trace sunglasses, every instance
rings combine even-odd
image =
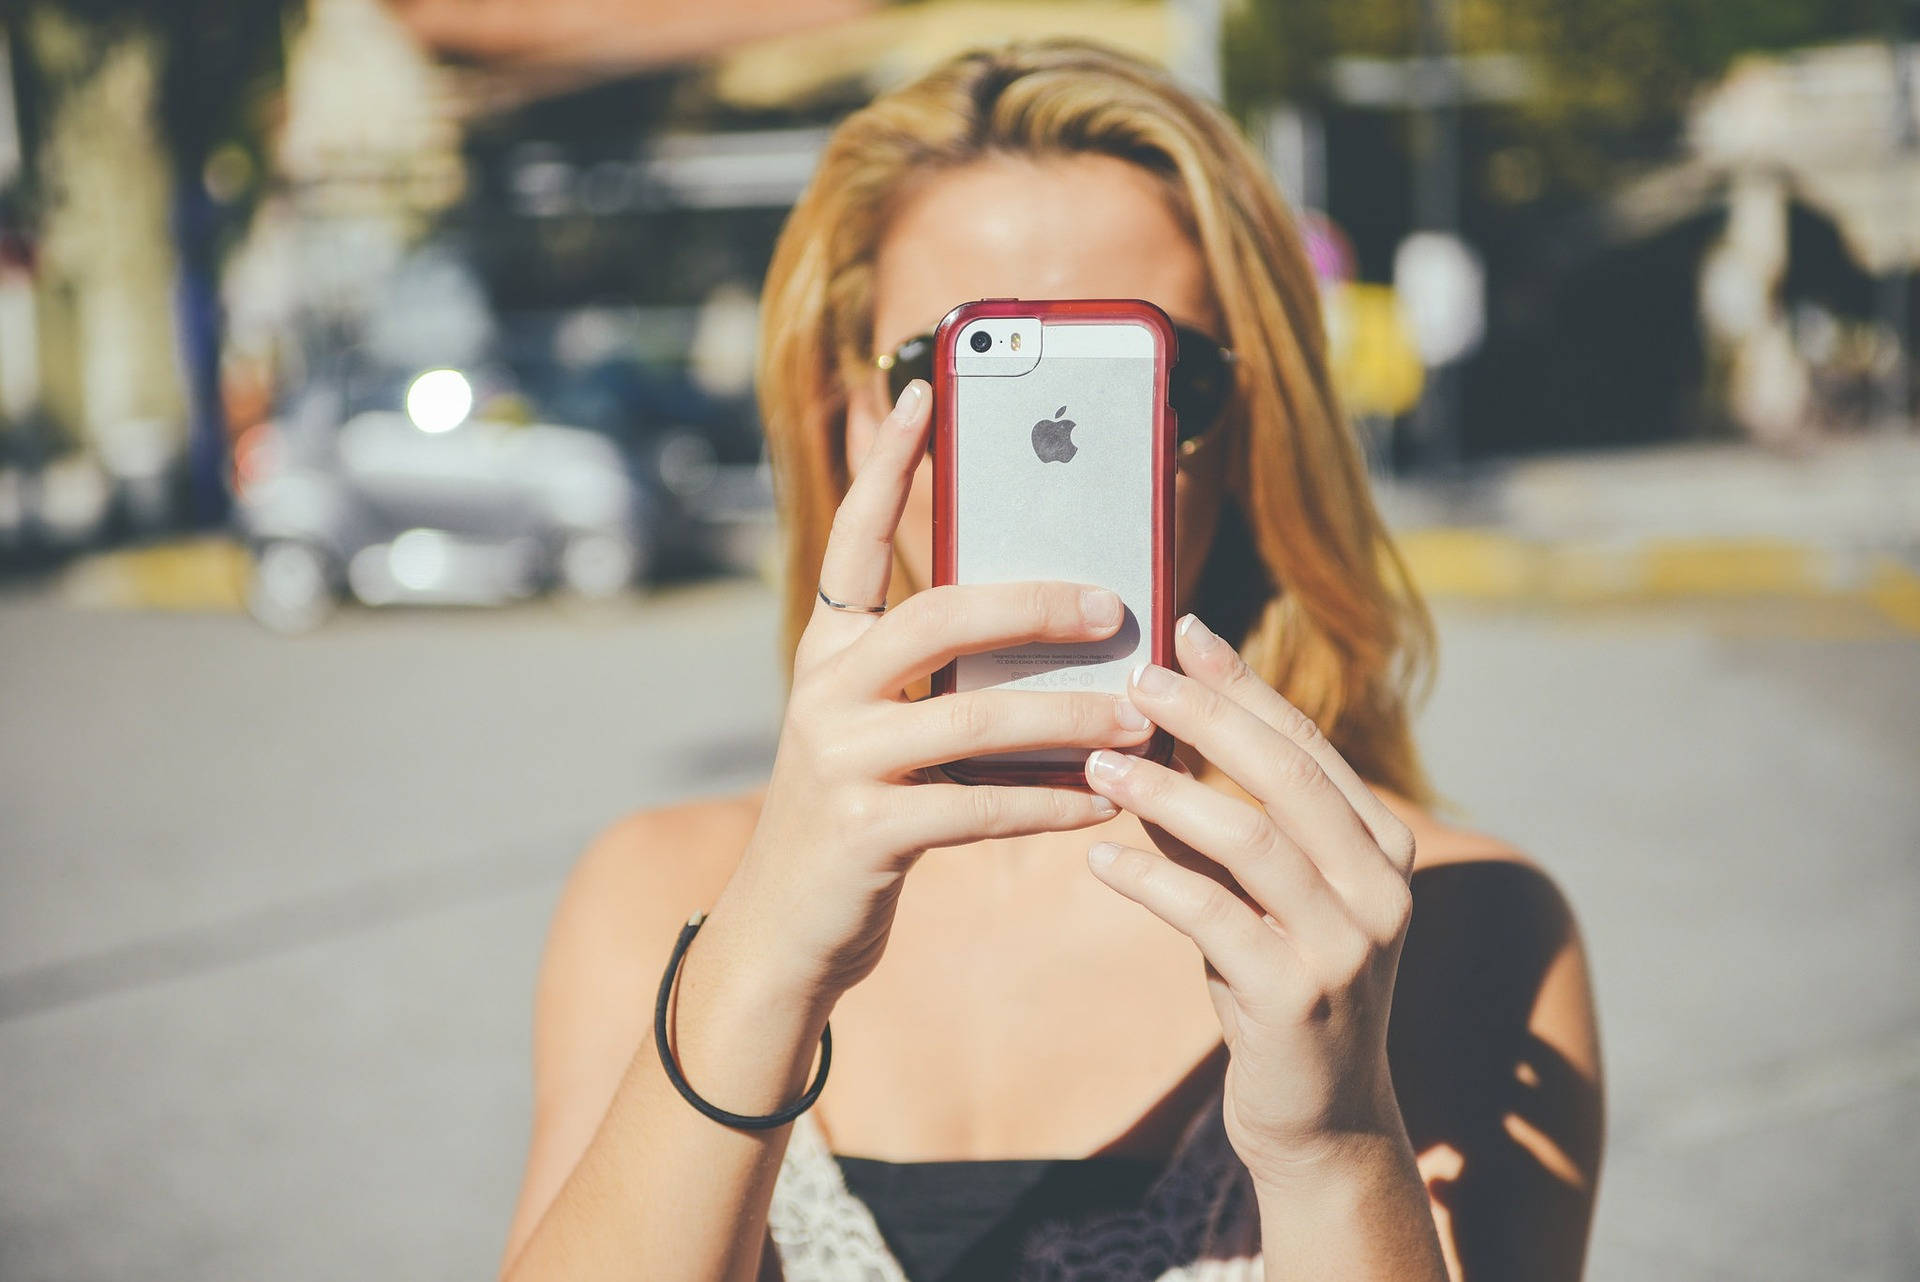
[[[1183,455],[1191,452],[1194,443],[1217,425],[1233,391],[1234,352],[1205,333],[1177,323],[1173,327],[1177,342],[1177,358],[1169,373],[1168,400],[1177,418],[1177,438]],[[935,335],[927,331],[903,341],[897,348],[876,358],[874,364],[887,375],[889,400],[896,402],[910,381],[919,378],[932,385]]]

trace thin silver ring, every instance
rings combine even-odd
[[[833,608],[853,612],[861,612],[875,614],[883,613],[888,607],[885,603],[875,606],[837,601],[827,596],[823,590],[817,587],[817,591],[820,599]]]

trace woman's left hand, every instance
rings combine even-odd
[[[1116,845],[1107,864],[1088,856],[1098,878],[1193,939],[1204,957],[1207,984],[1231,1055],[1223,1091],[1223,1119],[1230,1142],[1257,1182],[1281,1185],[1373,1142],[1408,1143],[1387,1067],[1386,1034],[1396,969],[1411,911],[1412,834],[1370,790],[1309,719],[1256,675],[1230,646],[1189,615],[1180,626],[1175,650],[1186,675],[1148,664],[1137,673],[1128,697],[1148,718],[1200,752],[1252,798],[1250,803],[1199,781],[1186,771],[1104,750],[1090,756],[1086,774],[1093,789],[1140,818],[1163,855]],[[1118,775],[1102,771],[1116,760],[1126,766]]]

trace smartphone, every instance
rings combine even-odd
[[[936,328],[933,384],[934,584],[1053,579],[1095,584],[1113,589],[1123,601],[1123,623],[1112,636],[1090,643],[1030,643],[959,656],[933,674],[932,697],[996,687],[1042,691],[1103,691],[1124,697],[1130,670],[1143,661],[1173,667],[1175,422],[1167,400],[1168,373],[1177,354],[1171,321],[1157,306],[1141,300],[985,300],[961,304]],[[1086,747],[1065,746],[979,755],[943,764],[941,772],[956,783],[1085,786]],[[1117,749],[1165,763],[1172,757],[1173,737],[1158,727],[1145,743]]]

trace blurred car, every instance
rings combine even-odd
[[[247,605],[257,619],[275,629],[297,631],[317,625],[345,593],[371,605],[407,602],[499,604],[557,586],[586,598],[616,596],[646,572],[651,556],[646,493],[616,443],[591,430],[535,420],[510,381],[482,371],[441,368],[421,371],[361,370],[351,378],[311,380],[284,417],[261,424],[235,444],[235,520],[252,556]]]
[[[0,571],[14,565],[43,564],[129,537],[173,529],[186,505],[187,484],[183,426],[158,419],[107,420],[94,425],[90,442],[77,446],[65,439],[41,409],[35,409],[0,434]]]
[[[773,496],[763,437],[751,397],[716,397],[673,368],[653,365],[623,353],[584,363],[570,364],[519,353],[513,366],[538,404],[562,421],[593,429],[618,443],[644,493],[651,564],[659,568],[692,567],[704,569],[736,560],[739,546],[758,543],[773,520]]]

